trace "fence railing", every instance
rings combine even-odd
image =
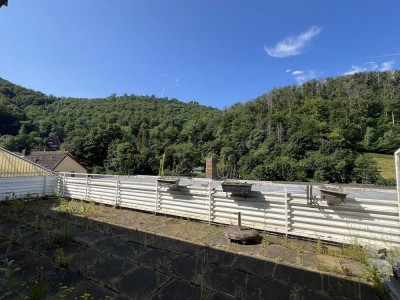
[[[9,200],[16,198],[34,197],[53,196],[58,187],[59,180],[58,176],[41,176],[31,177],[26,177],[0,178],[0,201]]]
[[[160,186],[157,182],[156,177],[136,176],[110,176],[62,173],[60,177],[58,188],[59,193],[66,197],[151,212],[195,219],[216,223],[227,224],[236,224],[237,217],[236,213],[241,212],[242,224],[258,229],[303,237],[348,243],[356,243],[380,246],[385,245],[389,247],[400,246],[400,232],[399,211],[396,192],[392,190],[356,189],[349,194],[347,201],[343,204],[329,205],[318,196],[318,188],[314,187],[314,194],[313,201],[307,201],[306,186],[278,184],[265,184],[253,185],[253,191],[246,198],[233,194],[228,195],[221,190],[220,182],[212,181],[187,179],[177,189],[170,189]]]

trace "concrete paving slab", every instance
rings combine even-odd
[[[231,266],[231,268],[241,271],[250,273],[258,275],[264,277],[272,278],[276,267],[276,263],[274,262],[258,259],[252,257],[244,256],[238,256],[237,258]]]
[[[170,252],[165,251],[156,249],[151,249],[140,257],[139,260],[139,264],[150,268],[163,270],[165,272],[170,269],[172,264],[172,260],[177,257],[176,255]]]
[[[115,285],[123,294],[128,295],[134,299],[144,299],[154,293],[157,289],[162,288],[169,278],[163,274],[156,272],[155,271],[145,267],[140,267],[127,275],[123,277],[118,279],[115,283]]]
[[[86,250],[72,255],[69,265],[72,269],[77,270],[81,272],[87,272],[87,271],[91,266],[101,262],[105,261],[109,256],[103,252],[98,251],[93,249],[88,249]]]
[[[242,272],[237,271],[219,266],[214,265],[210,265],[205,271],[202,277],[202,284],[209,289],[214,290],[233,297],[239,297],[242,292],[243,287],[246,279],[246,274]]]
[[[67,296],[63,299],[78,299],[97,300],[101,300],[112,299],[118,296],[117,294],[90,280],[86,280],[79,283],[71,292],[67,293]]]
[[[139,244],[132,242],[128,242],[121,244],[116,247],[112,248],[109,252],[110,254],[120,258],[129,260],[133,262],[138,262],[141,256],[148,251],[148,248],[140,244]]]
[[[80,243],[87,245],[91,245],[96,242],[97,242],[102,239],[104,239],[104,234],[99,232],[93,231],[85,231],[85,232],[78,234],[74,236],[74,240]]]
[[[205,261],[197,260],[184,256],[178,256],[171,260],[171,265],[168,273],[180,279],[190,282],[197,282],[201,281],[200,278],[204,269],[209,265]]]
[[[138,267],[138,265],[122,259],[118,258],[110,258],[110,259],[101,263],[94,265],[90,270],[91,277],[96,279],[98,281],[104,283],[108,283],[114,278],[128,274],[131,271]]]
[[[203,296],[206,296],[207,291],[203,291],[197,286],[192,285],[182,281],[174,280],[169,283],[159,291],[158,291],[149,299],[155,300],[159,300],[163,299],[168,300],[179,300],[183,299],[188,300],[207,299]]]

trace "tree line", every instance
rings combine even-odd
[[[191,175],[195,167],[203,165],[207,156],[213,155],[218,161],[219,176],[244,179],[298,181],[310,181],[347,183],[355,180],[366,183],[387,183],[380,176],[375,162],[366,153],[371,152],[392,154],[400,145],[400,71],[386,72],[367,72],[341,77],[309,81],[301,85],[292,85],[275,89],[247,103],[237,103],[223,110],[207,107],[195,102],[183,103],[176,99],[158,98],[154,96],[116,95],[101,99],[60,98],[27,89],[0,78],[0,146],[13,151],[19,151],[24,148],[43,149],[44,141],[51,136],[59,136],[63,142],[61,147],[68,150],[93,172],[128,174],[158,174],[161,155],[166,154],[165,173],[173,175]]]

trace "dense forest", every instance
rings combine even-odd
[[[115,95],[102,99],[88,99],[60,98],[26,89],[0,78],[0,146],[17,152],[24,148],[41,149],[49,136],[59,136],[62,141],[61,148],[68,150],[93,172],[101,172],[125,174],[158,174],[160,156],[166,154],[165,173],[173,175],[191,175],[193,168],[203,165],[206,157],[212,155],[217,158],[219,175],[223,177],[246,179],[298,181],[340,182],[387,183],[380,177],[376,164],[366,153],[371,152],[392,154],[400,145],[400,71],[385,72],[367,72],[341,77],[310,81],[298,86],[293,85],[275,89],[247,103],[238,103],[229,108],[222,110],[203,106],[195,102],[184,103],[174,99],[132,95]]]

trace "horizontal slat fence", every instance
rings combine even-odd
[[[326,201],[321,201],[318,190],[314,186],[314,201],[308,205],[306,197],[305,186],[278,184],[280,185],[269,184],[267,189],[260,185],[254,185],[252,193],[245,198],[240,195],[227,194],[223,192],[219,183],[214,181],[186,179],[179,188],[169,189],[158,185],[156,177],[134,176],[119,176],[75,175],[65,173],[61,175],[58,187],[60,193],[66,197],[129,208],[223,224],[237,224],[237,212],[241,212],[243,225],[250,226],[260,230],[270,231],[303,237],[337,242],[366,244],[374,246],[386,245],[387,247],[400,246],[400,232],[399,211],[395,191],[377,190],[369,189],[369,192],[357,191],[350,193],[346,203],[337,205],[327,205]],[[373,195],[371,199],[366,197]]]
[[[45,176],[41,177],[22,177],[4,178],[0,178],[0,201],[11,200],[15,198],[34,197],[52,196],[58,188],[59,179],[58,176]]]

